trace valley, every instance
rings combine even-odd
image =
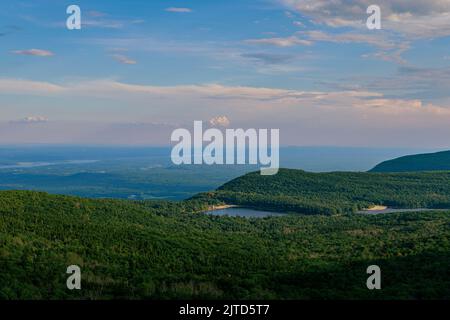
[[[269,299],[421,299],[450,298],[450,254],[450,212],[432,212],[398,213],[378,215],[293,215],[259,218],[247,218],[216,216],[194,213],[206,207],[204,202],[193,200],[183,202],[88,199],[25,191],[2,191],[0,198],[0,299]],[[370,291],[365,287],[367,265],[378,264],[383,271],[383,291]],[[82,290],[66,290],[66,268],[70,265],[80,265],[82,276]]]
[[[234,168],[230,170],[203,167],[191,168],[160,166],[157,162],[143,166],[143,159],[127,160],[126,164],[110,160],[82,164],[83,172],[73,164],[1,171],[3,188],[31,187],[28,179],[33,178],[35,188],[61,193],[61,181],[65,181],[65,192],[84,196],[55,195],[39,191],[0,190],[0,299],[238,299],[443,299],[450,299],[450,200],[449,171],[389,173],[340,172],[317,173],[282,168],[276,176],[261,176],[258,171],[248,173],[249,168]],[[380,266],[383,274],[383,290],[366,290],[366,268],[370,265]],[[66,290],[66,268],[71,265],[80,266],[83,290]],[[178,201],[168,200],[168,192],[175,195],[179,189]],[[375,210],[360,214],[366,208],[383,209],[382,215]],[[144,174],[135,168],[149,168],[149,175]],[[139,197],[128,197],[143,189]],[[155,199],[158,195],[154,190],[160,190],[161,199]],[[105,174],[105,163],[110,165]]]

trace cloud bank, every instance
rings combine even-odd
[[[27,50],[19,50],[13,51],[14,54],[21,55],[37,56],[42,57],[49,57],[54,55],[54,53],[50,51],[46,50],[38,49],[29,49]]]
[[[36,99],[24,99],[16,111],[30,112],[41,114],[52,114],[53,121],[42,125],[50,128],[55,127],[57,123],[68,122],[79,122],[79,134],[84,137],[83,131],[86,124],[86,119],[104,129],[98,132],[98,139],[112,142],[111,137],[117,136],[111,132],[111,128],[120,124],[124,135],[142,142],[136,136],[137,127],[132,123],[151,123],[154,119],[166,123],[171,127],[189,127],[194,120],[210,121],[213,126],[231,126],[228,119],[233,119],[233,127],[254,128],[280,128],[282,143],[298,145],[365,145],[382,146],[388,144],[395,146],[441,146],[450,134],[450,104],[438,105],[418,99],[389,98],[379,92],[362,90],[306,91],[259,87],[239,86],[228,86],[220,84],[161,86],[125,83],[111,80],[100,80],[59,84],[16,79],[0,79],[0,91],[4,97],[14,94],[36,96]],[[48,107],[35,104],[41,95],[55,106]],[[66,133],[63,129],[59,134],[59,139],[63,139]],[[6,135],[10,138],[20,134],[12,132]],[[0,109],[0,114],[5,120],[4,110]],[[419,131],[422,135],[411,140]],[[32,139],[36,139],[40,136],[36,132]],[[66,136],[67,141],[75,140]],[[410,70],[412,74],[420,71]]]

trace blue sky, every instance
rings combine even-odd
[[[450,117],[450,1],[354,0],[285,0],[143,1],[22,1],[6,2],[0,15],[0,143],[91,143],[167,144],[172,128],[191,126],[194,120],[227,119],[226,124],[232,127],[280,128],[283,144],[311,145],[447,147]],[[371,4],[379,4],[382,16],[382,30],[368,30],[365,23],[367,17],[366,8]],[[65,23],[67,18],[66,9],[71,3],[81,7],[82,30],[67,30]]]

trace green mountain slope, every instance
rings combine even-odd
[[[213,199],[230,204],[234,204],[266,210],[310,214],[332,214],[349,213],[375,205],[383,205],[401,208],[450,208],[450,172],[428,173],[393,173],[389,174],[340,172],[326,173],[310,173],[299,170],[281,169],[277,175],[269,176],[263,176],[256,172],[242,176],[227,183],[214,192],[200,195],[202,199]]]
[[[259,219],[231,218],[189,213],[200,209],[205,205],[199,202],[133,202],[121,200],[94,200],[21,191],[8,191],[0,193],[0,299],[93,299],[130,298],[147,299],[198,298],[266,299],[399,299],[450,298],[450,214],[446,212],[435,212],[381,215],[303,216],[297,215]],[[367,290],[366,285],[366,268],[373,264],[380,265],[382,272],[382,290]],[[66,288],[66,267],[73,264],[81,267],[82,289],[71,291]]]
[[[405,172],[428,171],[437,171],[450,170],[450,151],[445,151],[443,152],[432,153],[426,154],[422,154],[406,156],[383,162],[374,167],[370,172]]]

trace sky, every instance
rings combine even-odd
[[[171,132],[177,128],[192,129],[194,120],[202,120],[209,126],[224,128],[279,128],[282,145],[319,146],[409,147],[445,148],[450,146],[450,0],[188,0],[178,1],[164,0],[82,1],[18,0],[2,2],[0,14],[0,144],[31,143],[169,145]],[[81,30],[67,30],[68,5],[78,5],[81,10]],[[374,4],[381,8],[381,29],[369,30],[366,25],[368,7]]]

